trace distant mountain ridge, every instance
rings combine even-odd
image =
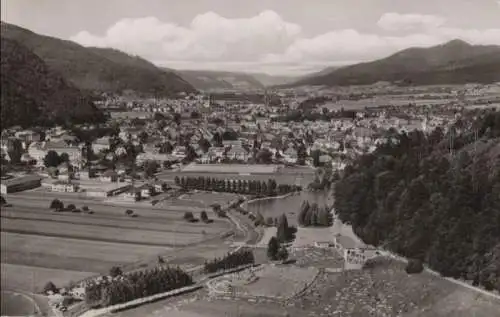
[[[51,69],[58,72],[67,80],[80,89],[91,91],[120,93],[124,91],[133,91],[139,94],[162,96],[167,96],[181,92],[195,92],[194,87],[174,73],[165,71],[158,68],[153,64],[137,56],[131,56],[118,50],[105,48],[84,47],[73,42],[52,37],[40,35],[20,27],[2,22],[1,27],[1,34],[2,38],[12,39],[22,44],[39,56]]]
[[[35,125],[52,125],[58,123],[68,123],[99,122],[104,120],[104,115],[93,104],[89,96],[83,94],[75,87],[64,80],[61,75],[51,69],[36,55],[26,47],[16,41],[1,37],[1,116],[2,128],[17,125],[28,127]]]
[[[238,90],[239,89],[243,90],[248,89],[261,89],[265,86],[258,80],[250,74],[237,72],[204,70],[172,70],[175,72],[182,78],[197,89],[202,90],[232,89]]]
[[[428,48],[409,48],[396,53],[388,57],[370,62],[361,63],[335,69],[329,72],[322,71],[316,76],[309,76],[286,86],[321,85],[332,86],[367,85],[382,81],[397,83],[424,85],[444,84],[487,83],[500,81],[500,46],[492,45],[472,45],[460,40],[453,40],[447,43]]]

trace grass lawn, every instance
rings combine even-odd
[[[86,272],[67,270],[43,268],[42,267],[18,265],[13,264],[1,263],[1,282],[2,290],[24,290],[28,292],[37,292],[42,290],[44,286],[48,281],[52,281],[57,286],[62,286],[71,281],[77,281],[97,274],[92,272]]]

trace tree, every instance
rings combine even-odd
[[[267,255],[269,259],[274,261],[278,259],[279,243],[278,239],[275,237],[271,237],[271,238],[268,243],[267,251]]]
[[[289,232],[288,221],[285,214],[282,214],[279,219],[278,223],[277,232],[277,237],[278,241],[282,243],[288,241],[289,239]]]
[[[112,278],[118,277],[116,276],[121,276],[123,273],[120,267],[116,266],[114,266],[110,269],[109,274]]]
[[[70,160],[68,153],[65,152],[61,153],[61,154],[59,158],[60,163],[67,162],[71,161]]]
[[[2,205],[2,206],[6,204],[7,204],[6,199],[2,196],[0,196],[0,205]]]
[[[263,225],[265,224],[265,220],[263,216],[260,212],[257,212],[256,216],[255,223],[256,226]]]
[[[58,211],[64,209],[64,205],[60,200],[56,199],[52,200],[52,201],[50,205],[50,209],[53,209]]]
[[[274,224],[274,219],[271,217],[267,217],[266,220],[266,224],[268,227],[272,227]]]
[[[147,177],[149,178],[155,175],[159,167],[157,162],[155,161],[147,160],[149,161],[146,161],[144,170]]]
[[[200,215],[201,220],[206,223],[210,220],[209,219],[206,211],[202,211]]]
[[[405,271],[409,274],[421,273],[423,270],[424,269],[422,261],[417,259],[410,259],[407,264],[405,268]]]
[[[58,291],[58,288],[56,286],[53,282],[50,281],[46,283],[43,290],[46,294],[50,292],[55,293],[59,292]]]
[[[208,152],[208,151],[211,146],[210,142],[204,138],[201,138],[198,143],[200,147],[205,153]]]
[[[188,221],[190,222],[194,220],[195,219],[193,213],[188,211],[187,213],[186,211],[183,218]]]
[[[311,156],[313,160],[313,165],[316,167],[320,166],[320,161],[321,151],[319,150],[315,150],[311,152]]]
[[[287,249],[284,245],[281,245],[277,254],[277,259],[281,261],[285,261],[287,260],[289,255]]]
[[[44,165],[47,167],[57,167],[60,163],[61,162],[58,153],[50,149],[44,159]]]

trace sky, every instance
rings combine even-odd
[[[326,67],[343,65],[385,57],[399,50],[414,46],[427,47],[441,44],[447,41],[458,38],[473,44],[500,44],[500,0],[261,0],[1,0],[1,19],[38,33],[74,41],[85,46],[111,47],[145,58],[158,65],[178,69],[201,69],[255,72],[264,72],[275,75],[300,75],[320,70]]]

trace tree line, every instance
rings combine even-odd
[[[321,207],[316,203],[311,204],[307,201],[304,201],[300,207],[300,210],[298,216],[298,222],[300,226],[307,227],[328,227],[332,225],[333,219],[332,215],[330,211],[332,208],[326,205]]]
[[[362,156],[346,167],[344,175],[335,185],[335,209],[342,221],[352,224],[354,230],[367,244],[382,245],[390,250],[406,257],[423,261],[432,269],[446,276],[466,279],[489,290],[500,288],[500,161],[497,149],[500,139],[500,111],[484,111],[467,114],[465,118],[453,125],[446,133],[438,127],[428,135],[418,131],[396,134],[389,138],[386,144],[379,145],[373,153]]]
[[[255,259],[252,251],[248,249],[240,249],[240,250],[230,253],[225,256],[221,258],[216,258],[210,261],[204,263],[204,273],[214,273],[221,270],[226,270],[238,267],[243,265],[255,263]]]
[[[268,181],[248,180],[238,180],[204,177],[180,177],[176,176],[175,181],[176,185],[184,189],[189,190],[195,189],[200,190],[222,192],[228,192],[241,194],[265,196],[273,196],[286,194],[292,192],[302,190],[301,186],[284,184],[277,184],[274,179],[269,179]]]
[[[94,308],[105,307],[126,302],[160,293],[166,292],[193,284],[192,277],[180,268],[164,267],[158,267],[154,269],[135,272],[109,279],[105,279],[99,282],[93,281],[88,284],[85,289],[85,302],[89,308]]]

